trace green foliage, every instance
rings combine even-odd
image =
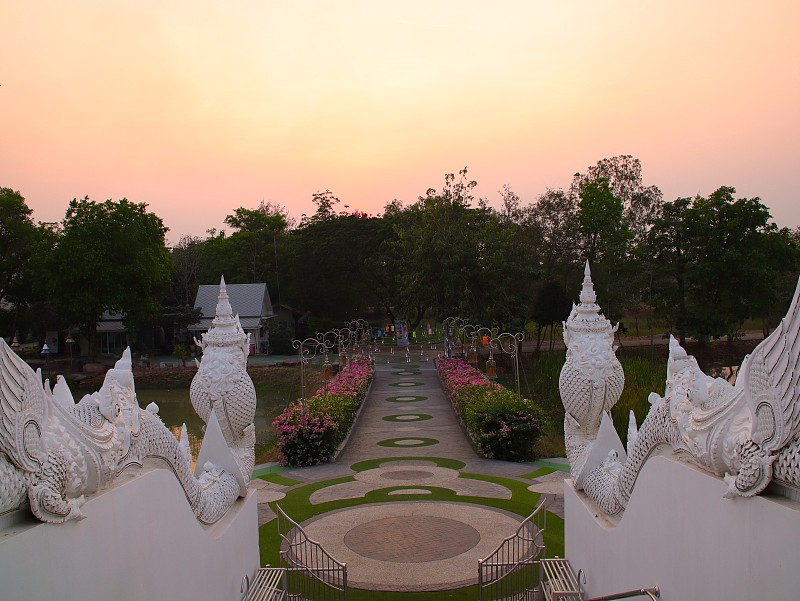
[[[778,288],[783,273],[796,272],[799,253],[797,243],[788,230],[779,230],[770,220],[769,210],[756,198],[734,199],[735,189],[722,186],[708,197],[682,198],[665,204],[648,235],[644,253],[651,255],[654,281],[654,302],[662,318],[668,321],[684,342],[689,334],[705,340],[725,336],[733,337],[741,323],[748,318],[769,315],[779,303]]]
[[[372,378],[373,368],[372,361],[364,357],[355,357],[345,371],[339,372],[332,382],[327,385],[327,390],[319,390],[312,398],[289,405],[273,422],[276,431],[279,451],[282,464],[296,466],[308,466],[326,462],[333,457],[337,447],[346,437],[352,425],[359,406],[365,397]]]
[[[56,245],[49,259],[50,275],[50,295],[66,323],[77,323],[88,333],[91,344],[96,325],[104,311],[122,313],[126,326],[133,331],[154,321],[160,312],[160,305],[170,286],[172,262],[165,245],[166,228],[160,218],[147,212],[145,203],[133,203],[125,199],[116,202],[109,200],[101,203],[85,199],[70,201]]]
[[[280,326],[274,326],[270,325],[269,334],[269,350],[272,355],[289,355],[297,353],[292,346],[288,328]]]
[[[480,450],[486,457],[512,461],[523,461],[535,459],[535,444],[542,432],[543,419],[539,407],[528,399],[518,399],[516,393],[504,388],[495,388],[489,389],[476,387],[469,403],[463,405],[463,415],[466,427],[473,433],[474,439]]]
[[[517,398],[516,394],[498,385],[492,385],[483,375],[461,359],[449,359],[439,358],[436,362],[438,372],[450,400],[480,451],[489,458],[522,461],[535,459],[535,444],[542,431],[544,421],[540,408],[530,400]]]
[[[588,169],[586,174],[575,173],[571,190],[572,196],[578,196],[583,185],[588,182],[595,182],[600,179],[607,180],[611,193],[623,203],[622,218],[626,227],[637,241],[641,240],[656,217],[663,202],[663,194],[657,186],[644,186],[642,178],[642,167],[639,160],[629,155],[621,155],[602,159]]]
[[[24,302],[33,300],[31,292],[33,274],[30,269],[31,261],[42,233],[33,222],[31,216],[32,212],[20,193],[9,188],[0,188],[0,302]]]
[[[379,263],[379,247],[388,234],[388,224],[381,219],[358,213],[333,215],[306,221],[292,235],[292,259],[294,267],[288,277],[283,279],[282,287],[294,298],[293,303],[308,309],[315,315],[329,317],[339,322],[365,315],[371,306],[383,306],[386,299],[381,296],[381,283],[386,277],[386,267]]]
[[[172,356],[183,361],[188,360],[191,356],[189,351],[185,345],[179,343],[174,345],[173,349]]]
[[[579,222],[583,240],[583,254],[592,266],[605,260],[613,261],[621,259],[625,253],[627,241],[632,237],[630,231],[623,221],[623,203],[618,197],[614,196],[607,178],[583,181],[580,188],[579,213]]]

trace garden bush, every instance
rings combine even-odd
[[[333,456],[339,444],[344,441],[352,425],[359,407],[365,397],[373,375],[373,362],[365,357],[354,357],[347,368],[339,372],[327,388],[318,390],[311,398],[293,403],[278,416],[273,423],[276,431],[278,451],[283,465],[302,466],[314,465],[329,461]]]
[[[444,387],[455,409],[480,452],[491,458],[515,461],[535,460],[534,446],[543,429],[543,415],[539,407],[529,399],[518,399],[515,393],[499,385],[494,385],[481,373],[461,359],[437,359],[437,368]]]

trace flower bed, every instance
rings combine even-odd
[[[493,385],[487,377],[463,360],[439,358],[435,361],[440,378],[453,406],[479,450],[487,457],[504,460],[523,461],[535,459],[534,444],[542,433],[543,417],[541,409],[532,401],[526,398],[518,399],[516,394],[497,384]]]
[[[333,456],[338,446],[346,437],[352,425],[359,407],[365,397],[373,376],[373,361],[366,357],[354,357],[347,368],[342,371],[328,384],[327,391],[321,389],[303,403],[296,401],[284,410],[273,422],[277,437],[277,446],[283,465],[302,466],[314,465],[329,461]]]

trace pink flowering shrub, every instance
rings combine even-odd
[[[352,425],[359,407],[365,397],[373,376],[373,362],[365,357],[356,357],[351,361],[349,366],[338,374],[328,385],[327,390],[321,389],[303,403],[297,401],[285,409],[273,422],[276,431],[278,451],[283,465],[302,466],[314,465],[328,461],[334,454],[338,445],[344,440]]]
[[[518,399],[515,393],[489,381],[485,376],[462,359],[440,359],[436,363],[440,378],[454,408],[469,432],[479,450],[487,457],[498,459],[518,461],[535,459],[534,446],[542,432],[543,420],[541,409],[530,399]]]

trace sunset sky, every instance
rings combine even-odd
[[[436,1],[168,1],[5,1],[0,9],[0,185],[21,191],[38,221],[60,221],[72,197],[142,201],[170,227],[169,240],[223,226],[223,218],[239,206],[254,208],[263,200],[285,205],[293,217],[312,212],[311,194],[328,188],[351,209],[377,213],[395,197],[410,205],[430,187],[441,188],[444,173],[468,167],[478,194],[497,206],[502,185],[508,183],[527,205],[548,188],[567,187],[573,175],[605,157],[628,153],[642,160],[645,185],[659,185],[667,199],[709,193],[721,185],[735,186],[738,196],[760,196],[780,226],[800,226],[800,198],[797,173],[800,162],[800,3],[791,0],[761,3],[733,1]]]

